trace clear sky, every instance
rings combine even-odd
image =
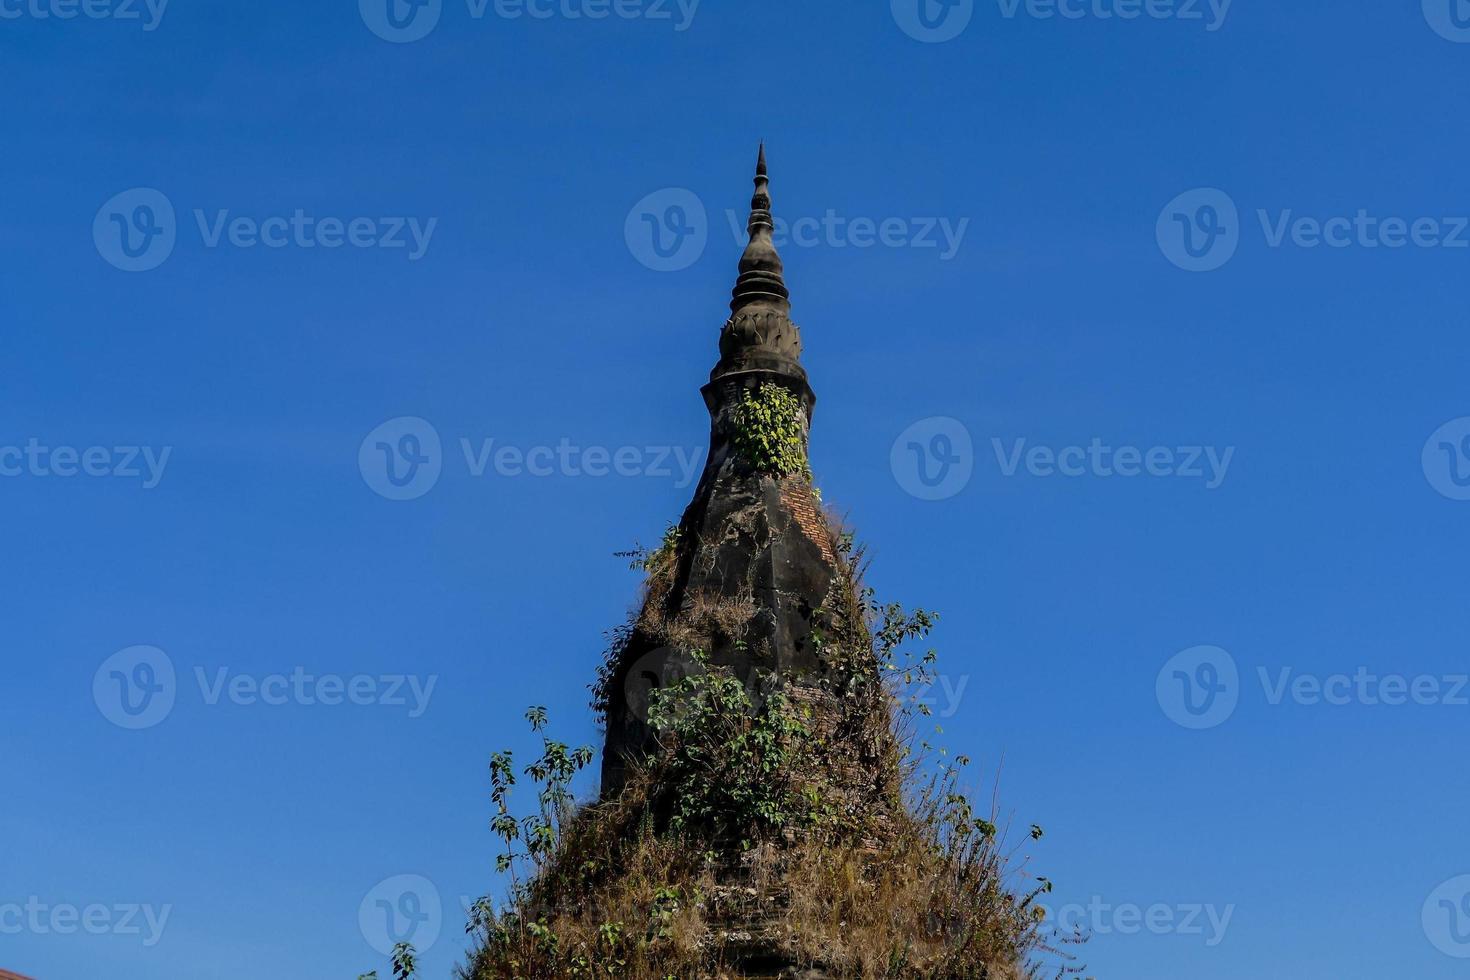
[[[818,402],[811,451],[820,486],[869,542],[881,596],[939,611],[944,742],[975,758],[977,789],[1047,836],[1021,850],[1057,887],[1052,906],[1098,934],[1082,954],[1096,976],[1135,979],[1464,977],[1470,949],[1465,603],[1470,484],[1464,97],[1470,58],[1470,10],[1461,2],[1067,0],[1063,3],[645,0],[272,2],[0,0],[0,472],[5,683],[0,687],[0,966],[40,978],[328,978],[387,968],[376,946],[415,927],[424,977],[445,977],[464,949],[462,899],[495,890],[486,762],[493,749],[531,750],[521,711],[542,703],[567,741],[598,742],[586,696],[604,640],[635,599],[639,580],[613,552],[655,541],[692,493],[684,471],[708,434],[698,388],[716,358],[758,139],[767,139],[786,270]]]

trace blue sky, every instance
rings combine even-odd
[[[0,968],[53,977],[348,977],[378,967],[388,917],[419,923],[423,976],[446,976],[463,951],[461,898],[495,890],[486,762],[493,749],[532,750],[521,711],[545,703],[562,738],[596,743],[585,685],[639,583],[614,552],[654,541],[691,495],[681,463],[702,453],[708,422],[697,390],[716,358],[757,140],[767,139],[787,272],[818,404],[811,451],[820,486],[870,543],[881,596],[939,610],[944,742],[975,758],[977,789],[1047,835],[1021,852],[1057,885],[1053,907],[1098,933],[1082,954],[1095,976],[1137,979],[1463,977],[1470,948],[1463,627],[1470,463],[1463,93],[1470,67],[1470,9],[1421,4],[1032,2],[700,3],[577,0],[364,4],[0,0],[0,358],[6,684],[0,687]]]

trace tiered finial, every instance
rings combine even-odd
[[[773,223],[767,166],[763,141],[760,146],[755,179],[755,187],[748,224],[749,243],[743,253],[739,267],[740,275],[732,295],[731,310],[737,313],[752,307],[770,309],[784,314],[789,313],[789,293],[784,283],[782,262],[772,241]]]

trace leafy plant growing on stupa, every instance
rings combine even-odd
[[[802,793],[793,777],[792,755],[811,734],[786,696],[773,687],[774,679],[766,676],[763,690],[754,692],[727,668],[711,666],[705,653],[693,653],[696,671],[651,695],[648,720],[667,749],[663,775],[681,790],[672,798],[669,825],[671,832],[702,831],[714,839],[738,841],[741,850],[750,849],[761,837],[787,828],[802,812]]]
[[[839,699],[847,721],[839,742],[858,731],[881,732],[885,762],[874,770],[893,774],[857,807],[845,802],[824,778],[834,746],[787,689],[768,678],[754,691],[729,671],[700,656],[701,669],[653,695],[648,716],[662,748],[610,799],[575,808],[570,784],[592,757],[547,737],[544,710],[527,714],[544,743],[540,762],[517,770],[508,752],[491,759],[492,824],[507,849],[498,863],[511,879],[506,900],[476,902],[468,929],[478,944],[459,975],[463,980],[736,977],[727,930],[751,902],[780,921],[780,947],[791,961],[819,968],[822,976],[925,980],[958,977],[1016,980],[1078,972],[1045,922],[1037,899],[1052,887],[1043,877],[1019,889],[1020,868],[997,809],[980,810],[963,788],[969,763],[913,733],[929,709],[911,694],[936,679],[936,654],[913,648],[927,638],[938,616],[877,601],[858,579],[859,554],[848,535],[833,535],[845,572],[836,612],[818,611],[823,641],[852,671]],[[509,798],[519,774],[538,785],[536,812],[517,820]],[[767,880],[783,881],[783,899],[762,891]]]
[[[758,471],[780,477],[800,473],[810,481],[811,476],[805,448],[806,424],[805,413],[800,400],[781,384],[766,382],[753,392],[747,390],[732,410],[733,444],[740,457]]]

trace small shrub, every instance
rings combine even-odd
[[[747,391],[732,411],[733,443],[739,456],[757,470],[779,478],[794,473],[811,478],[806,452],[806,418],[801,402],[784,387],[771,381],[761,385],[754,393]]]
[[[506,847],[497,865],[511,877],[508,895],[500,906],[486,898],[474,904],[468,928],[478,943],[459,973],[461,980],[733,979],[774,962],[826,976],[908,980],[1027,980],[1082,972],[1064,947],[1077,939],[1052,933],[1036,900],[1052,883],[1037,876],[1027,886],[997,809],[979,812],[961,786],[968,757],[953,758],[911,733],[929,709],[915,695],[935,679],[936,653],[912,648],[927,638],[938,616],[877,601],[861,583],[864,555],[847,532],[832,535],[841,571],[824,609],[812,611],[813,639],[836,679],[814,687],[759,674],[746,680],[700,656],[701,669],[654,693],[648,709],[657,749],[630,773],[620,793],[577,809],[569,785],[593,756],[547,737],[544,709],[526,715],[544,742],[540,760],[518,771],[508,752],[491,758],[492,826]],[[676,533],[636,563],[650,574],[643,613],[615,636],[609,665],[633,637],[698,636],[713,629],[710,610],[662,610],[681,544]],[[537,784],[535,812],[517,819],[509,800],[519,772]],[[1030,824],[1028,840],[1041,840],[1041,828]]]
[[[794,778],[791,755],[810,734],[783,693],[773,688],[774,678],[764,677],[766,692],[759,699],[726,667],[711,668],[705,654],[695,653],[694,659],[701,669],[666,688],[653,692],[648,720],[662,742],[663,776],[679,790],[672,799],[669,827],[675,833],[697,830],[715,840],[736,841],[746,851],[759,839],[786,828],[800,811],[802,794]]]

